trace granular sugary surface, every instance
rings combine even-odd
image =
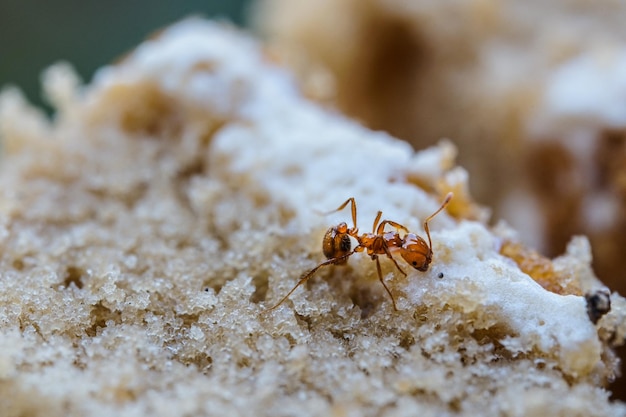
[[[625,300],[613,293],[611,311],[595,325],[588,319],[584,297],[547,291],[498,250],[515,233],[504,226],[492,231],[484,223],[485,215],[467,193],[467,173],[454,165],[455,149],[449,141],[416,153],[406,144],[364,127],[304,100],[286,72],[275,66],[256,42],[226,26],[198,20],[180,22],[139,47],[120,64],[100,70],[91,85],[82,87],[67,64],[53,67],[45,75],[45,91],[58,110],[52,122],[25,103],[18,91],[8,89],[0,97],[0,131],[3,147],[0,171],[0,402],[3,416],[168,416],[173,415],[476,416],[626,416],[625,405],[609,401],[604,385],[616,375],[617,364],[611,348],[625,339]],[[276,310],[267,310],[293,287],[302,273],[322,262],[321,241],[327,227],[351,219],[346,211],[322,216],[352,196],[359,202],[359,228],[367,232],[377,212],[423,236],[422,220],[436,210],[448,190],[455,192],[454,203],[431,222],[434,256],[428,272],[418,272],[401,263],[408,276],[401,275],[390,260],[381,259],[383,276],[399,306],[396,312],[378,279],[375,264],[364,254],[354,254],[346,265],[323,268]],[[584,238],[575,238],[551,267],[588,292],[601,287],[590,268],[590,247]]]

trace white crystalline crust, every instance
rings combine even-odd
[[[623,337],[623,300],[615,294],[615,308],[595,327],[588,319],[583,297],[550,294],[498,253],[501,238],[477,221],[457,220],[443,212],[432,221],[434,260],[429,271],[400,275],[391,262],[382,258],[383,274],[401,309],[397,313],[376,277],[375,264],[365,255],[356,253],[345,267],[326,267],[273,312],[264,311],[292,288],[301,273],[321,262],[321,238],[328,225],[350,220],[349,209],[328,216],[319,215],[355,196],[360,231],[368,231],[377,211],[423,235],[421,221],[440,206],[444,183],[464,190],[467,175],[451,163],[455,151],[449,142],[415,154],[408,145],[319,108],[302,98],[284,71],[276,67],[254,41],[222,25],[192,19],[173,26],[139,48],[118,65],[101,70],[89,87],[82,87],[67,66],[57,66],[46,72],[46,92],[59,111],[52,124],[28,106],[14,89],[0,95],[0,128],[4,150],[0,176],[0,401],[5,416],[55,415],[390,415],[626,415],[624,405],[610,402],[602,384],[614,374],[616,365],[605,340]],[[578,275],[582,286],[598,285],[589,268],[589,247],[580,239],[562,259],[560,267]]]
[[[324,93],[309,96],[332,102],[347,114],[376,129],[381,129],[411,142],[418,150],[443,137],[451,138],[459,148],[459,163],[471,173],[472,194],[481,202],[489,204],[496,216],[505,219],[519,231],[521,240],[551,257],[561,252],[573,234],[586,234],[594,247],[594,265],[597,275],[613,290],[626,293],[626,261],[622,248],[626,246],[626,162],[626,2],[611,0],[588,1],[488,0],[407,1],[403,0],[257,0],[254,16],[257,26],[300,77],[304,85],[319,85],[319,79],[327,79]],[[620,388],[619,398],[626,398],[626,384]]]

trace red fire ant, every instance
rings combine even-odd
[[[329,265],[341,265],[346,264],[349,257],[356,252],[366,252],[376,263],[379,280],[391,298],[395,310],[397,311],[395,299],[383,279],[380,263],[378,259],[379,255],[386,255],[403,275],[407,275],[392,256],[393,252],[399,252],[401,257],[410,265],[416,269],[423,272],[427,271],[432,260],[432,244],[428,222],[446,207],[454,194],[449,192],[440,207],[424,221],[424,229],[428,238],[428,243],[421,237],[409,232],[405,226],[390,220],[379,222],[383,212],[378,212],[373,224],[372,233],[365,233],[359,236],[357,225],[357,211],[355,199],[351,197],[336,209],[324,214],[329,214],[343,209],[350,203],[354,227],[350,229],[344,221],[328,229],[324,236],[322,244],[323,252],[327,259],[301,277],[297,284],[276,304],[268,310],[276,309],[301,285],[305,282],[320,268]],[[357,240],[358,245],[351,251],[351,237]],[[386,224],[394,227],[396,231],[384,231]],[[398,231],[406,233],[401,237]]]

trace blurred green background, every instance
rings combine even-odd
[[[19,86],[33,103],[42,106],[40,79],[41,72],[50,65],[61,60],[70,62],[86,82],[90,80],[95,70],[130,51],[145,38],[156,31],[182,18],[194,15],[227,20],[239,25],[244,24],[251,0],[194,0],[155,2],[147,0],[112,0],[106,1],[80,0],[0,0],[0,88],[10,84]]]

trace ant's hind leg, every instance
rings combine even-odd
[[[321,213],[322,215],[326,215],[334,213],[340,211],[345,208],[348,204],[349,203],[351,203],[351,212],[354,228],[355,231],[357,228],[357,213],[356,202],[354,198],[355,197],[352,197],[348,199],[343,203],[336,209],[331,211]]]
[[[377,215],[374,220],[372,229],[372,233],[376,233],[376,229],[382,215],[382,211],[378,211]],[[378,233],[376,234],[381,234],[379,233]]]
[[[346,259],[354,253],[354,249],[352,251],[346,254],[336,258],[332,258],[320,264],[302,276],[296,285],[279,301],[273,306],[267,309],[266,311],[271,311],[275,309],[280,306],[283,302],[287,300],[292,293],[301,285],[307,281],[316,271],[322,267],[340,262]]]
[[[378,257],[379,256],[374,256],[374,257],[376,261],[377,270],[379,279],[385,289],[389,295],[392,301],[393,305],[395,311],[398,311],[395,300],[390,290],[387,286],[383,279],[380,263]]]

